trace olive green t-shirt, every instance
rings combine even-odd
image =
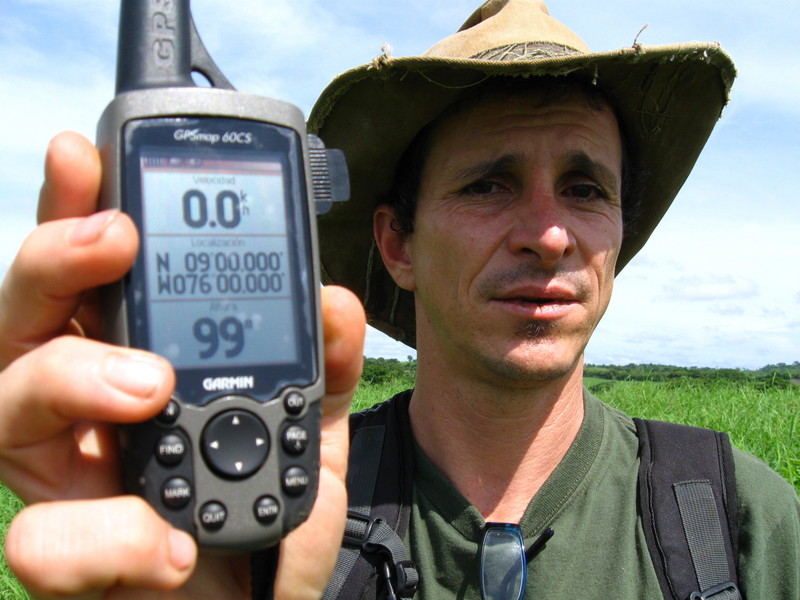
[[[555,532],[543,550],[528,564],[526,594],[527,599],[658,599],[662,597],[637,512],[638,443],[633,420],[586,393],[584,424],[567,454],[530,503],[520,523],[527,546],[550,526]],[[478,550],[485,520],[415,444],[415,482],[409,529],[405,541],[422,579],[415,598],[421,600],[480,599]],[[764,464],[737,449],[734,453],[740,506],[740,582],[745,599],[800,600],[800,501],[792,487]]]

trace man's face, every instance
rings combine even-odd
[[[418,348],[435,352],[451,366],[510,385],[550,381],[571,373],[610,300],[616,260],[622,239],[621,189],[622,149],[618,125],[611,109],[597,110],[580,97],[570,97],[541,107],[536,96],[484,101],[442,121],[434,132],[422,177],[413,233],[403,243],[409,266],[401,285],[416,292]]]

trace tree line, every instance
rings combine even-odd
[[[800,360],[790,364],[784,363],[772,364],[753,370],[705,367],[683,367],[655,364],[602,365],[586,365],[583,372],[586,377],[615,381],[648,381],[661,382],[679,379],[691,379],[699,382],[723,379],[730,381],[754,384],[760,387],[778,387],[782,388],[800,384]],[[390,358],[365,358],[362,381],[369,384],[380,384],[406,378],[412,386],[418,361],[410,356],[406,361]]]

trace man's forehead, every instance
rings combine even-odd
[[[509,139],[525,139],[525,135],[517,135],[520,131],[532,133],[530,139],[535,139],[537,128],[552,125],[559,127],[559,140],[563,136],[576,141],[577,146],[571,148],[568,142],[558,149],[552,148],[559,161],[577,171],[591,165],[591,169],[582,172],[601,175],[611,189],[619,189],[626,163],[626,146],[616,113],[601,89],[567,81],[550,84],[528,84],[519,82],[467,92],[428,126],[425,134],[423,171],[429,171],[431,153],[444,143],[446,152],[455,163],[460,159],[468,159],[467,152],[483,154],[479,162],[488,163],[506,157],[500,162],[509,163],[513,151],[508,149]],[[484,170],[477,162],[462,165],[462,170],[471,172]],[[492,146],[495,156],[486,156]]]
[[[600,137],[615,145],[624,142],[618,120],[612,106],[601,92],[588,90],[576,85],[561,85],[557,88],[536,86],[516,86],[510,89],[482,90],[467,94],[444,111],[426,127],[429,146],[448,134],[459,133],[471,134],[476,127],[487,133],[495,129],[500,135],[517,127],[559,125],[593,128]]]
[[[552,144],[552,136],[548,148],[564,162],[585,164],[590,156],[597,159],[614,158],[608,167],[614,167],[618,156],[621,163],[623,149],[620,129],[616,117],[608,104],[590,103],[579,93],[559,98],[558,102],[544,102],[541,94],[529,92],[519,94],[479,98],[436,120],[429,129],[428,147],[431,152],[443,144],[450,153],[464,154],[469,151],[482,153],[501,152],[507,155],[509,146],[534,140],[544,132],[553,131],[557,144]],[[584,156],[584,161],[571,160],[576,156]]]
[[[533,107],[545,107],[578,103],[593,111],[611,111],[616,117],[610,97],[601,87],[587,83],[579,79],[561,78],[557,80],[546,78],[530,80],[522,78],[492,78],[484,83],[464,91],[460,97],[443,111],[432,123],[441,122],[484,105],[499,105],[517,100],[523,100]]]

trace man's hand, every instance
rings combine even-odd
[[[151,418],[164,407],[175,382],[170,364],[156,355],[96,342],[99,320],[93,289],[121,278],[131,266],[139,241],[133,224],[122,212],[95,213],[101,172],[97,151],[88,141],[74,134],[63,134],[54,139],[48,151],[39,209],[40,226],[26,240],[0,291],[0,477],[29,505],[13,522],[6,539],[6,561],[37,598],[249,598],[249,557],[198,559],[195,544],[188,535],[169,526],[141,499],[122,495],[114,423],[128,423]],[[359,300],[342,288],[323,289],[327,395],[323,399],[322,460],[318,498],[309,520],[283,540],[275,596],[282,599],[320,597],[331,572],[343,532],[346,498],[344,479],[347,463],[349,402],[360,375],[365,323]]]

